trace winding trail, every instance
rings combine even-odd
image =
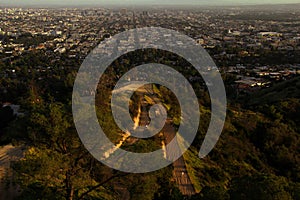
[[[197,193],[196,192],[189,176],[183,156],[182,156],[173,163],[173,177],[177,184],[179,189],[183,195],[187,196],[191,196]],[[139,126],[145,126],[149,124],[150,120],[147,109],[148,104],[146,99],[144,95],[150,97],[155,104],[160,104],[161,102],[159,98],[155,95],[152,86],[146,87],[146,85],[143,89],[139,88],[139,91],[135,91],[140,93],[141,99],[141,103],[139,107],[138,113],[136,117],[134,117],[134,130]],[[162,148],[164,152],[164,156],[167,160],[171,158],[175,155],[178,155],[178,151],[181,151],[179,146],[178,141],[173,144],[175,145],[168,145],[176,135],[176,131],[173,125],[173,121],[169,118],[168,118],[164,127],[161,132],[164,136],[164,140],[162,140]],[[114,149],[108,150],[106,156],[108,157],[124,144],[130,136],[129,132],[122,136],[123,137],[116,147]],[[120,187],[115,189],[120,193],[128,197],[128,191],[124,187]],[[130,90],[132,88],[129,86],[124,86],[126,87],[119,88],[117,92],[126,90]]]
[[[173,163],[173,176],[182,194],[187,196],[191,196],[195,194],[196,194],[196,192],[189,176],[183,156],[182,156],[174,162]],[[168,145],[176,135],[176,131],[173,125],[173,121],[169,118],[168,118],[164,127],[161,132],[163,133],[165,140],[166,141],[162,141],[162,146],[163,150],[165,147],[165,155],[163,155],[167,158],[165,159],[172,158],[174,154],[177,156],[180,150],[179,144],[177,143],[178,141],[172,145]],[[154,93],[152,87],[148,87],[144,89],[147,96],[151,97],[153,101],[157,104],[161,103],[159,99]],[[149,117],[147,112],[145,108],[141,110],[143,111],[142,112],[141,116],[144,116],[141,119],[140,125],[144,125],[147,123],[144,121],[149,121]],[[146,105],[142,104],[144,108],[145,106]]]
[[[109,158],[110,156],[111,155],[120,148],[127,139],[128,138],[130,137],[130,132],[126,132],[126,133],[122,135],[122,138],[119,143],[112,148],[106,151],[103,156],[104,156],[105,159]]]

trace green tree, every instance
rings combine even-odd
[[[14,168],[17,173],[17,180],[24,190],[22,197],[34,190],[36,194],[35,199],[40,195],[45,199],[62,199],[71,200],[95,198],[100,198],[103,190],[107,193],[103,188],[105,184],[113,178],[120,176],[105,168],[93,159],[81,144],[71,120],[70,113],[64,104],[51,102],[47,105],[36,107],[32,111],[29,117],[29,125],[28,130],[29,134],[29,138],[32,144],[26,153],[25,158],[15,164]]]
[[[247,200],[293,200],[288,190],[289,185],[285,178],[272,175],[257,174],[257,175],[234,178],[231,183],[230,192],[230,199],[234,200],[238,200],[242,199]]]
[[[209,187],[207,186],[202,189],[201,193],[195,195],[190,199],[193,200],[230,200],[229,195],[226,189],[222,187]]]

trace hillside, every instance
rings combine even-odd
[[[285,100],[291,98],[296,98],[300,99],[300,77],[296,77],[296,78],[278,83],[273,86],[269,88],[264,89],[253,94],[252,93],[250,99],[249,97],[245,98],[247,106],[248,105],[258,105],[274,103]]]

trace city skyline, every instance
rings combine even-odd
[[[35,6],[44,5],[53,6],[68,5],[72,6],[95,5],[140,5],[138,6],[147,5],[193,5],[204,6],[211,5],[215,6],[232,5],[249,5],[272,4],[291,4],[300,3],[300,0],[289,0],[285,1],[281,0],[263,0],[265,1],[254,0],[250,2],[245,0],[239,0],[241,1],[233,0],[189,0],[185,1],[173,0],[174,1],[166,0],[161,1],[157,0],[122,0],[124,1],[117,0],[113,0],[109,1],[105,0],[88,0],[84,1],[74,0],[66,0],[62,1],[56,0],[49,1],[27,0],[0,0],[0,4],[3,6]]]

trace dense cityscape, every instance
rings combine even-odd
[[[239,75],[240,82],[247,86],[260,86],[267,85],[270,79],[282,79],[299,74],[299,60],[297,56],[300,49],[299,20],[299,11],[295,9],[290,12],[286,10],[273,11],[266,14],[264,10],[250,11],[246,9],[230,8],[223,10],[212,9],[192,10],[176,10],[158,9],[154,10],[104,9],[37,9],[15,8],[4,8],[0,9],[2,25],[0,31],[2,39],[0,45],[1,59],[3,63],[11,62],[11,68],[1,76],[15,76],[18,72],[13,63],[25,54],[37,51],[47,53],[53,63],[62,56],[82,61],[88,53],[104,38],[129,29],[138,28],[149,26],[169,28],[186,34],[193,38],[206,49],[210,52],[220,68],[229,73],[235,73]],[[46,66],[36,66],[36,70],[46,70]],[[255,75],[256,78],[248,75]]]

